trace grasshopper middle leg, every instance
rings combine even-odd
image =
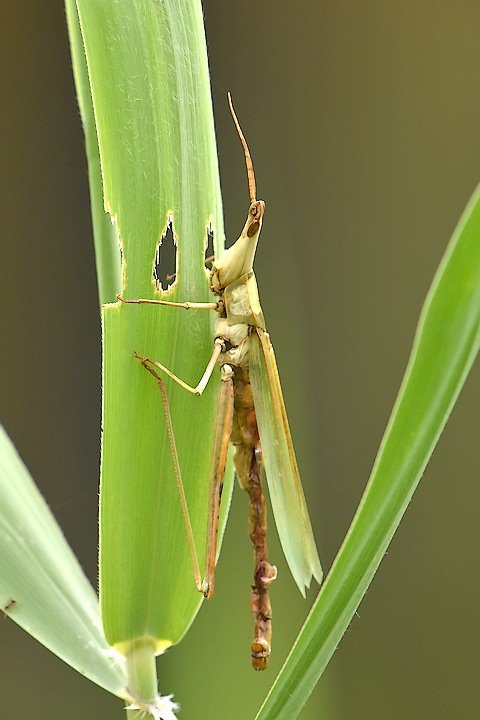
[[[208,364],[198,384],[194,387],[186,383],[161,363],[150,358],[142,356],[135,351],[134,356],[140,360],[142,364],[146,367],[153,365],[158,368],[184,389],[193,394],[199,396],[203,393],[213,372],[219,357],[225,345],[223,339],[216,339],[214,345],[214,349]]]

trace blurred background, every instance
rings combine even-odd
[[[406,365],[422,302],[449,237],[480,176],[480,5],[476,2],[419,0],[403,2],[276,2],[204,0],[227,235],[233,240],[243,223],[248,200],[242,154],[227,107],[226,90],[231,91],[255,161],[259,196],[267,201],[268,211],[255,266],[263,306],[276,351],[292,430],[324,566],[328,569],[344,536],[365,485]],[[61,1],[4,3],[0,27],[1,157],[1,417],[92,581],[96,583],[97,518],[100,406],[100,330],[83,138],[74,92],[64,12]],[[469,379],[404,520],[355,619],[301,717],[334,720],[472,719],[480,716],[478,672],[480,564],[479,537],[478,372]],[[252,626],[248,598],[251,552],[246,532],[246,498],[237,490],[218,571],[218,594],[201,612],[186,639],[159,661],[161,691],[174,692],[184,708],[180,718],[252,718],[283,661],[317,591],[314,587],[306,603],[295,589],[274,538],[270,555],[279,564],[279,579],[271,593],[275,613],[272,669],[260,675],[250,670],[248,653]],[[9,621],[0,621],[0,685],[3,719],[14,720],[35,711],[35,718],[68,719],[122,718],[122,705],[83,679]]]

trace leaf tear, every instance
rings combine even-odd
[[[164,291],[169,290],[175,282],[177,270],[177,239],[174,230],[173,217],[169,216],[166,227],[157,245],[153,267],[153,276],[157,289]]]

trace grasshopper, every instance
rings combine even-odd
[[[303,596],[313,577],[320,583],[322,572],[298,470],[274,353],[260,304],[253,263],[265,211],[265,202],[256,198],[256,183],[251,156],[228,93],[230,110],[244,150],[250,197],[248,216],[240,236],[234,244],[212,263],[209,286],[218,299],[213,303],[173,302],[159,300],[118,298],[121,302],[155,304],[178,308],[215,311],[217,315],[212,356],[198,384],[191,387],[158,361],[134,353],[144,367],[155,378],[161,393],[179,497],[193,566],[196,587],[208,598],[213,597],[220,502],[229,442],[235,446],[234,463],[239,484],[249,494],[249,533],[254,548],[255,564],[251,598],[252,611],[255,617],[254,639],[251,646],[252,664],[255,670],[265,670],[270,655],[272,626],[269,586],[277,574],[276,567],[268,562],[266,504],[262,486],[262,475],[266,475],[276,524],[283,550],[294,579]],[[165,385],[156,368],[193,395],[201,396],[218,363],[221,380],[218,396],[210,483],[205,571],[202,580],[182,479]]]

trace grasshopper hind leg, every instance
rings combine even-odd
[[[272,613],[269,592],[269,587],[277,575],[277,568],[268,561],[268,548],[266,539],[267,529],[267,507],[262,485],[261,450],[257,448],[241,443],[236,446],[235,458],[234,456],[236,474],[240,485],[249,495],[249,510],[248,529],[254,552],[254,580],[251,591],[251,609],[255,618],[254,631],[254,637],[251,647],[252,667],[258,671],[264,670],[268,665],[271,649],[272,625]]]
[[[266,538],[267,522],[266,502],[262,487],[261,476],[261,466],[255,450],[252,455],[247,491],[249,495],[249,533],[254,549],[255,560],[254,581],[251,593],[251,608],[255,617],[254,638],[251,646],[252,666],[255,670],[260,671],[266,669],[271,651],[272,621],[272,613],[269,592],[269,586],[277,576],[277,568],[269,562]]]
[[[198,591],[203,592],[203,585],[200,572],[200,567],[187,500],[186,498],[176,444],[168,397],[164,381],[152,367],[148,363],[148,359],[141,359],[141,364],[155,379],[160,392],[164,412],[169,444],[178,496],[191,559],[195,585]]]
[[[211,359],[197,389],[189,387],[162,365],[148,358],[135,354],[143,366],[155,379],[161,395],[175,479],[193,570],[195,586],[208,600],[214,595],[214,582],[217,553],[218,530],[221,498],[234,412],[233,371],[227,364],[221,367],[221,383],[218,395],[210,481],[204,579],[201,578],[199,560],[184,488],[167,393],[164,381],[152,366],[157,367],[186,389],[200,396],[198,389],[201,385],[205,386],[210,377],[217,359],[223,347],[223,341],[216,343]]]

